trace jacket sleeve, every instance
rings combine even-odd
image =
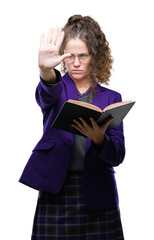
[[[106,131],[105,138],[105,142],[101,150],[98,152],[97,153],[98,159],[99,157],[102,161],[111,166],[117,166],[123,162],[125,154],[125,148],[123,132],[123,123],[121,123],[120,126],[109,130],[110,131]]]
[[[51,107],[58,99],[61,93],[63,88],[61,79],[61,75],[59,71],[55,69],[54,68],[56,75],[56,82],[57,83],[51,84],[46,83],[40,76],[40,81],[37,87],[35,95],[36,99],[36,100],[38,104],[41,108],[43,112],[49,107]]]
[[[92,143],[92,147],[90,149],[91,154],[96,158],[101,160],[102,161],[106,164],[112,167],[117,166],[123,162],[125,155],[125,143],[123,129],[123,121],[118,127],[112,128],[108,130],[108,129],[106,130],[105,135],[105,141],[103,146],[98,152],[95,148],[93,144]],[[120,93],[118,99],[115,100],[115,102],[117,102],[121,101],[121,96]]]

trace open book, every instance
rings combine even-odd
[[[113,117],[113,119],[108,127],[109,128],[113,128],[119,126],[119,125],[135,103],[134,101],[126,101],[122,102],[114,103],[108,106],[102,110],[98,107],[92,104],[87,103],[85,102],[73,100],[70,99],[66,102],[65,102],[59,113],[56,118],[51,127],[55,128],[83,136],[81,133],[71,126],[71,125],[75,123],[73,121],[74,119],[79,120],[79,116],[80,117],[84,118],[87,122],[87,123],[91,125],[90,117],[94,118],[98,125],[100,125],[104,123],[109,117]]]

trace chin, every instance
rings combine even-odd
[[[85,74],[79,73],[71,73],[70,75],[73,80],[81,80],[87,77],[88,76],[83,75]]]

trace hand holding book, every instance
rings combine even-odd
[[[105,123],[100,126],[97,123],[93,118],[90,118],[91,124],[90,126],[84,119],[80,117],[79,119],[80,121],[77,120],[73,120],[75,124],[72,124],[72,128],[73,127],[77,130],[82,134],[87,137],[91,138],[96,146],[98,147],[103,145],[105,138],[105,132],[107,128],[113,119],[111,116]]]
[[[133,106],[135,102],[131,101],[122,102],[114,103],[108,106],[103,110],[92,104],[87,103],[79,101],[71,100],[67,100],[69,101],[65,102],[59,113],[56,118],[51,127],[55,128],[69,132],[80,135],[84,136],[86,135],[82,133],[76,128],[72,127],[73,121],[73,120],[77,120],[80,118],[84,119],[87,123],[87,124],[92,126],[91,124],[90,118],[94,119],[98,126],[101,126],[106,123],[107,125],[106,121],[110,118],[112,118],[112,120],[107,126],[107,128],[113,128],[119,126],[119,125],[130,110]]]

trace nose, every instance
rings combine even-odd
[[[74,63],[75,68],[76,67],[80,66],[80,62],[78,56],[75,56]]]

